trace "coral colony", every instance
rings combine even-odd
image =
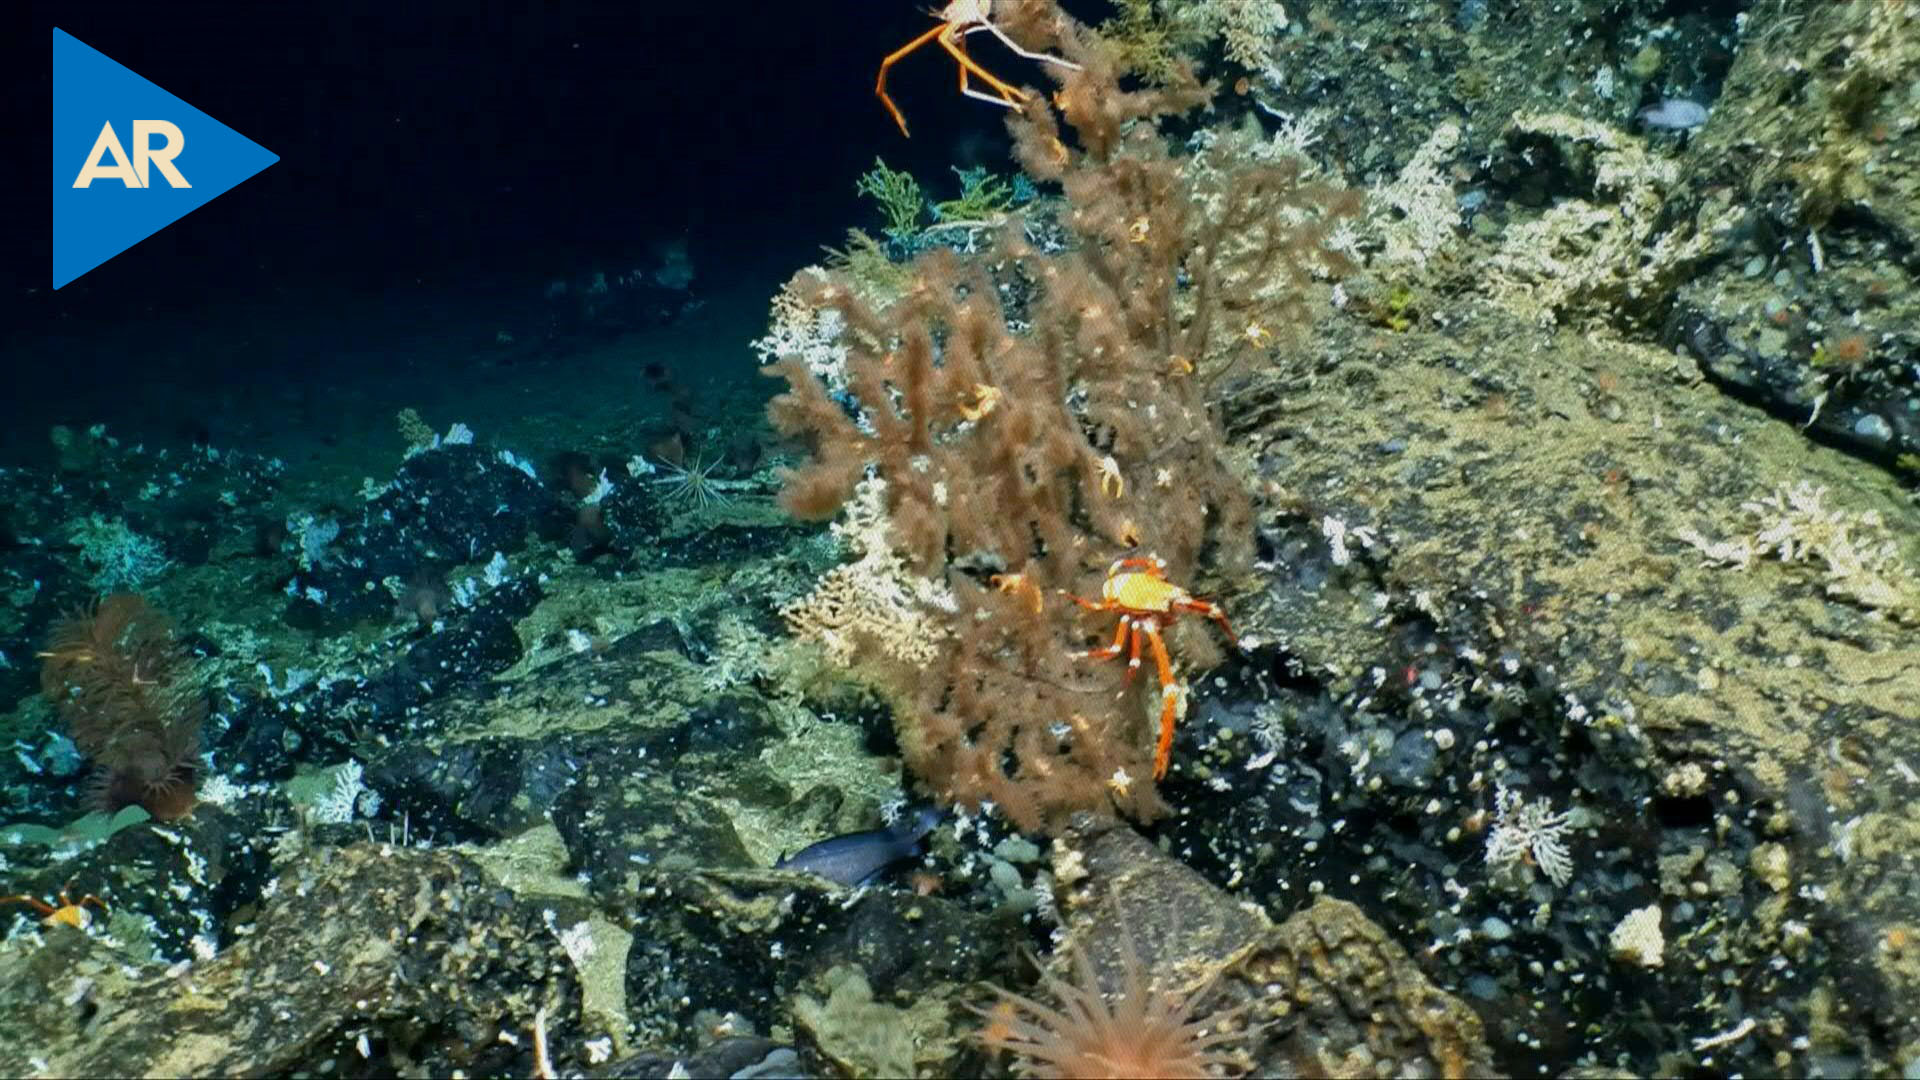
[[[788,283],[784,312],[830,311],[844,349],[824,362],[819,351],[786,355],[771,366],[790,386],[771,406],[775,427],[806,439],[815,456],[787,478],[781,503],[801,518],[830,517],[861,489],[860,562],[784,613],[797,633],[822,640],[888,691],[908,761],[941,797],[975,807],[989,801],[1024,828],[1057,825],[1076,809],[1115,810],[1144,821],[1161,814],[1148,720],[1163,704],[1144,678],[1129,684],[1130,668],[1089,663],[1077,643],[1114,625],[1082,613],[1061,592],[1097,589],[1111,561],[1137,553],[1156,559],[1166,580],[1184,588],[1244,572],[1250,559],[1247,498],[1220,460],[1221,435],[1208,392],[1300,319],[1297,286],[1318,269],[1345,263],[1325,245],[1330,229],[1359,206],[1354,194],[1303,179],[1296,165],[1247,163],[1198,175],[1167,154],[1148,120],[1197,108],[1206,94],[1191,80],[1160,89],[1123,91],[1114,64],[1076,25],[1039,16],[1048,5],[1028,5],[1007,20],[1011,32],[1059,51],[1057,103],[1078,148],[1069,148],[1050,104],[1025,97],[1010,124],[1019,161],[1031,176],[1061,185],[1069,251],[1038,251],[1014,222],[1003,226],[992,263],[933,249],[907,264],[904,295],[883,304],[856,275],[805,270]]]

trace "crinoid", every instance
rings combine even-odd
[[[733,499],[720,488],[720,481],[712,474],[721,461],[704,462],[697,456],[690,466],[665,460],[660,461],[657,466],[668,475],[650,482],[656,485],[672,485],[665,494],[666,501],[691,503],[695,509],[704,511],[711,507],[729,504]]]
[[[195,759],[207,704],[195,677],[193,659],[176,638],[171,623],[136,594],[110,594],[91,607],[75,611],[56,624],[43,658],[42,689],[68,725],[74,744],[97,765],[96,789],[104,808],[112,812],[136,803],[161,820],[184,817],[194,805]]]

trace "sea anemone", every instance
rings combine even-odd
[[[1148,984],[1129,941],[1122,950],[1122,984],[1117,996],[1104,996],[1083,951],[1074,952],[1073,965],[1078,984],[1043,973],[1044,987],[1059,1008],[995,987],[1000,1000],[993,1008],[981,1011],[987,1022],[976,1036],[988,1047],[1011,1052],[1024,1073],[1035,1077],[1110,1078],[1142,1077],[1209,1078],[1244,1070],[1246,1063],[1240,1054],[1221,1049],[1227,1043],[1244,1043],[1250,1035],[1235,1019],[1236,1010],[1193,1018],[1194,1008],[1214,983],[1210,980],[1188,995],[1155,992]]]

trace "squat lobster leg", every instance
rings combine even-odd
[[[1164,778],[1170,763],[1171,748],[1182,690],[1179,684],[1173,678],[1169,657],[1157,625],[1150,625],[1147,631],[1157,666],[1162,698],[1159,735],[1156,747],[1154,777],[1156,781]]]
[[[1080,654],[1080,658],[1101,660],[1113,658],[1121,654],[1129,637],[1130,621],[1123,617],[1119,625],[1113,642],[1109,645],[1101,648],[1090,650]],[[1093,611],[1101,609],[1077,597],[1070,597]],[[1134,660],[1137,667],[1138,652],[1137,635],[1134,635]]]
[[[1023,58],[1058,64],[1073,70],[1080,70],[1080,66],[1062,58],[1025,49],[1018,45],[990,20],[993,0],[952,0],[934,16],[940,23],[883,58],[877,78],[875,92],[905,135],[910,134],[903,116],[884,89],[888,72],[894,63],[930,41],[937,41],[959,66],[959,88],[963,95],[1015,109],[1028,98],[1028,94],[996,77],[972,60],[965,52],[964,37],[982,31],[990,32],[1009,49]],[[979,77],[996,92],[991,94],[973,89],[969,83],[969,75]]]

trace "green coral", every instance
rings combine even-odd
[[[992,218],[1004,213],[1012,207],[1014,198],[1012,189],[1008,182],[981,167],[962,169],[955,167],[954,172],[959,176],[961,188],[959,198],[936,203],[932,209],[934,220],[942,225],[965,222],[976,222]]]
[[[827,269],[845,272],[850,276],[859,295],[868,302],[882,308],[889,306],[905,292],[912,275],[905,266],[890,259],[879,240],[862,230],[848,229],[846,246],[842,248],[823,246],[826,256],[824,263]]]
[[[1412,326],[1417,314],[1413,309],[1414,294],[1411,288],[1403,284],[1394,286],[1387,295],[1381,324],[1395,332],[1404,332]]]
[[[1187,56],[1213,40],[1220,40],[1228,60],[1249,71],[1268,77],[1277,70],[1276,48],[1288,22],[1284,5],[1274,0],[1118,0],[1118,13],[1099,27],[1101,34],[1114,48],[1120,67],[1155,85],[1165,86],[1176,82]]]
[[[875,167],[856,181],[856,193],[872,197],[878,203],[887,221],[884,232],[897,242],[908,239],[918,232],[920,212],[925,199],[917,180],[907,171],[890,169],[876,156]]]

